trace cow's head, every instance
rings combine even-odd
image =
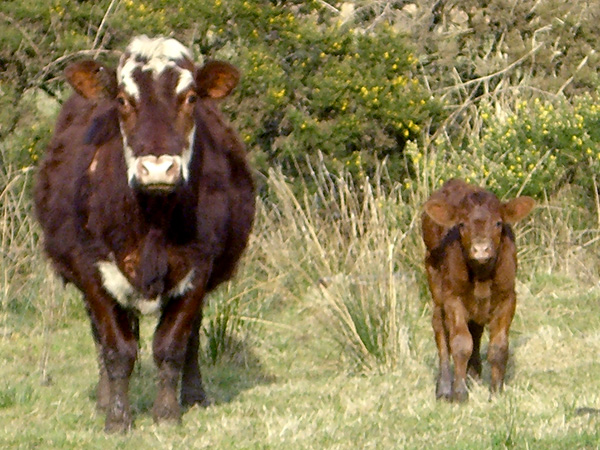
[[[117,70],[113,70],[93,61],[84,61],[72,64],[65,71],[67,80],[80,95],[91,100],[108,100],[113,102],[118,115],[118,120],[127,170],[128,183],[133,187],[149,193],[168,193],[189,180],[189,166],[192,156],[196,126],[195,110],[199,99],[220,99],[226,97],[238,83],[240,73],[228,63],[216,61],[209,62],[201,67],[195,65],[187,48],[174,39],[140,36],[133,39],[121,57]]]
[[[434,198],[425,203],[424,210],[435,223],[447,228],[459,227],[461,244],[469,259],[480,264],[485,264],[493,260],[497,257],[505,224],[512,224],[522,219],[528,215],[535,203],[532,198],[524,196],[513,199],[505,203],[500,202],[496,196],[489,191],[477,190],[464,196],[457,207],[452,205],[440,198]]]

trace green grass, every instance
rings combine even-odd
[[[600,371],[600,317],[590,318],[591,302],[600,299],[599,288],[578,286],[552,297],[546,290],[522,295],[513,332],[506,392],[489,402],[487,374],[484,370],[484,383],[473,385],[468,405],[445,404],[434,400],[435,350],[429,327],[429,315],[423,315],[416,325],[417,351],[392,372],[353,375],[344,369],[337,344],[327,337],[327,326],[309,305],[296,302],[284,311],[264,315],[274,325],[257,327],[252,346],[243,350],[245,358],[226,358],[204,368],[205,383],[215,404],[207,409],[193,408],[184,414],[182,426],[154,425],[150,413],[154,392],[154,374],[149,349],[152,321],[144,321],[141,358],[132,383],[132,404],[135,415],[135,429],[127,436],[107,436],[102,432],[103,417],[95,412],[93,395],[96,379],[94,350],[88,324],[77,310],[61,319],[61,326],[51,334],[47,373],[50,382],[43,383],[40,363],[47,341],[33,326],[0,339],[0,352],[3,356],[0,389],[0,445],[4,448],[141,448],[383,448],[594,448],[600,445],[599,414],[578,414],[578,408],[600,408],[596,374]],[[560,305],[568,305],[587,319],[581,326],[566,325]],[[561,283],[561,279],[544,277],[546,284]]]

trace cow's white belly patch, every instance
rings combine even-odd
[[[183,295],[192,288],[193,269],[173,288],[164,295],[151,299],[144,298],[135,288],[117,266],[115,262],[109,261],[99,261],[97,266],[100,273],[104,289],[116,300],[123,306],[127,308],[134,308],[144,315],[157,313],[160,309],[162,303],[161,300]]]

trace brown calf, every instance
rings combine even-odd
[[[515,278],[517,263],[515,242],[511,224],[523,219],[532,209],[534,202],[530,197],[520,197],[503,204],[493,193],[454,178],[433,194],[425,204],[422,219],[422,232],[427,251],[425,261],[426,271],[433,302],[433,316],[432,323],[439,356],[439,373],[436,389],[436,397],[454,401],[464,401],[468,399],[466,380],[467,374],[475,378],[481,377],[480,342],[484,327],[488,324],[490,335],[488,357],[491,367],[491,392],[502,391],[508,353],[508,333],[516,307]],[[449,357],[451,353],[454,363],[454,381],[452,375]]]
[[[76,92],[63,106],[37,178],[34,206],[44,234],[44,247],[59,274],[82,291],[99,357],[98,407],[106,411],[106,431],[128,430],[132,422],[128,394],[129,381],[137,354],[138,314],[153,313],[159,316],[153,342],[153,357],[158,370],[158,390],[152,413],[156,421],[181,419],[180,405],[206,404],[198,362],[198,345],[204,295],[231,276],[247,242],[254,215],[254,188],[243,145],[218,110],[217,101],[229,95],[239,80],[238,70],[224,62],[212,61],[196,67],[188,50],[174,39],[139,37],[133,39],[121,58],[116,71],[93,61],[76,62],[66,69],[67,79]],[[177,387],[181,385],[179,402]]]

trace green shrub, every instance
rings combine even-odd
[[[543,101],[537,98],[528,102],[518,99],[512,108],[506,108],[499,105],[483,104],[477,111],[480,132],[454,145],[447,139],[438,138],[429,150],[424,150],[413,144],[407,151],[418,174],[429,173],[434,185],[453,177],[460,177],[489,187],[502,196],[513,196],[519,194],[531,195],[541,200],[546,194],[551,195],[566,184],[575,182],[584,187],[593,195],[596,174],[600,171],[600,104],[597,98],[590,95],[582,95],[571,100]]]

